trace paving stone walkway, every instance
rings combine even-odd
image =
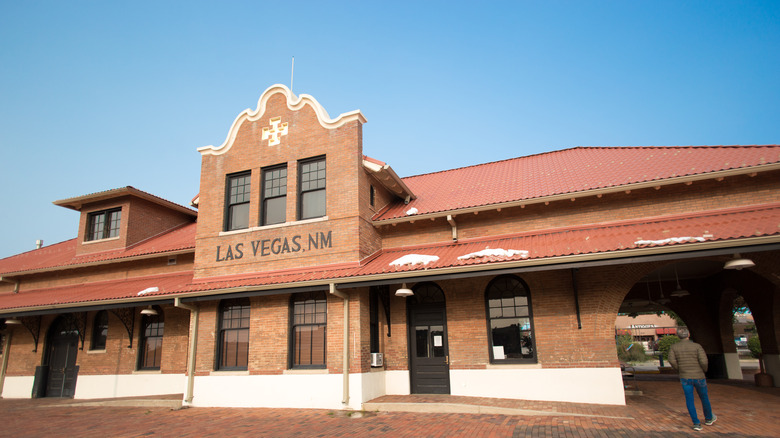
[[[97,406],[72,400],[44,399],[0,400],[0,436],[28,437],[51,436],[96,437],[244,437],[565,437],[677,437],[703,435],[718,437],[780,437],[780,388],[758,388],[746,382],[710,381],[710,396],[718,421],[700,432],[693,431],[686,411],[682,390],[677,380],[655,380],[637,382],[644,395],[627,397],[627,406],[612,406],[458,397],[418,396],[386,396],[384,402],[415,403],[437,409],[443,404],[520,410],[520,415],[410,412],[349,412],[333,410],[194,408],[174,410],[162,407],[115,406]]]

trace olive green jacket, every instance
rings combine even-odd
[[[668,357],[670,365],[677,370],[680,378],[689,379],[704,379],[708,366],[708,358],[703,348],[698,344],[688,339],[684,339],[679,342],[671,346]]]

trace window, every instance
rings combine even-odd
[[[227,205],[226,212],[225,231],[235,230],[248,228],[249,220],[250,192],[250,172],[243,172],[242,174],[228,175],[226,193],[227,197],[226,204]]]
[[[106,310],[100,310],[95,316],[93,323],[90,350],[105,350],[107,337],[108,323],[108,314]]]
[[[248,363],[249,331],[250,302],[248,298],[239,298],[241,299],[224,300],[220,303],[219,314],[219,328],[218,361],[217,368],[221,370],[246,370]]]
[[[293,295],[291,299],[291,353],[291,368],[324,368],[326,363],[326,340],[327,302],[325,292],[313,292]]]
[[[93,212],[88,214],[88,219],[87,232],[85,237],[85,241],[90,241],[103,239],[113,237],[117,237],[119,234],[121,215],[121,208]]]
[[[371,207],[375,207],[375,189],[373,185],[370,185],[369,196],[370,205]]]
[[[299,220],[321,217],[326,215],[326,162],[324,157],[314,159],[300,162],[299,170],[300,190],[300,197]]]
[[[153,308],[159,313],[156,315],[142,315],[142,321],[139,348],[140,355],[139,358],[139,370],[160,370],[164,327],[164,317],[162,311],[157,305]]]
[[[286,222],[286,198],[287,176],[287,170],[286,166],[278,166],[276,167],[263,170],[262,221],[262,225],[268,225],[282,223]]]
[[[486,294],[491,363],[513,363],[532,362],[536,361],[530,298],[527,288],[521,280],[513,276],[500,276],[493,280],[488,286]]]

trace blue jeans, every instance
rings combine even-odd
[[[706,379],[684,379],[680,379],[685,396],[687,409],[694,425],[701,424],[698,418],[694,398],[694,387],[702,403],[705,417],[705,421],[711,420],[713,417],[710,401],[709,400]]]

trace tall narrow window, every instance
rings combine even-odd
[[[106,344],[108,327],[108,314],[106,310],[102,310],[97,313],[93,321],[92,334],[90,349],[93,350],[103,350],[106,348]]]
[[[86,241],[98,240],[113,237],[117,237],[119,234],[121,219],[121,208],[106,210],[89,213],[88,218],[87,232],[85,236]]]
[[[307,219],[321,217],[326,215],[326,161],[324,157],[314,159],[300,162],[299,174],[300,186],[300,194],[299,219]]]
[[[286,222],[286,198],[287,176],[287,170],[286,166],[279,166],[263,170],[262,224],[267,225],[282,223]]]
[[[158,306],[153,307],[159,313],[156,315],[142,315],[142,321],[140,337],[139,350],[140,354],[139,359],[139,370],[159,370],[161,365],[161,360],[164,326],[164,317],[162,311]]]
[[[244,172],[239,174],[230,175],[227,177],[226,200],[226,212],[225,231],[235,230],[248,228],[249,220],[250,194],[250,184],[251,176],[250,172]]]
[[[219,334],[218,355],[219,359],[217,368],[221,370],[246,370],[248,363],[250,300],[246,298],[224,300],[220,303],[219,314]]]
[[[500,276],[493,280],[488,286],[486,293],[491,363],[512,363],[535,362],[536,358],[533,331],[530,296],[526,287],[521,280],[513,276]]]
[[[291,364],[291,368],[324,368],[326,363],[326,337],[327,315],[327,302],[325,292],[314,292],[293,295],[291,299]]]

